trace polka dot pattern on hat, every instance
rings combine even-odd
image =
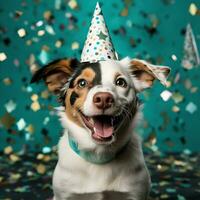
[[[116,53],[113,46],[108,30],[105,23],[104,19],[99,3],[97,3],[88,33],[81,56],[81,62],[96,62],[110,59],[117,60]]]

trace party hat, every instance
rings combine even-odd
[[[115,51],[107,28],[105,22],[101,9],[98,2],[97,2],[96,6],[88,33],[81,56],[81,62],[87,62],[94,63],[99,61],[111,59],[113,60],[117,60],[117,55]]]

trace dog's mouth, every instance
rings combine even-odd
[[[100,142],[110,142],[112,139],[114,135],[115,131],[118,126],[121,119],[121,118],[122,117],[118,116],[102,115],[94,116],[90,117],[86,116],[82,113],[81,114],[82,118],[85,125],[90,129],[92,133],[92,137],[95,141]]]

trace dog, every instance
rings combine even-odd
[[[62,105],[58,111],[61,123],[64,129],[64,133],[59,142],[58,147],[58,161],[53,176],[53,182],[54,200],[63,200],[68,199],[75,194],[97,193],[113,191],[131,194],[129,199],[138,200],[147,200],[151,183],[149,173],[144,160],[140,138],[135,132],[135,128],[140,117],[140,102],[138,99],[138,93],[152,86],[155,79],[159,79],[161,83],[166,84],[166,80],[170,71],[170,67],[152,65],[143,60],[126,58],[119,60],[112,60],[100,61],[96,63],[85,62],[81,63],[76,59],[60,59],[53,62],[40,69],[34,74],[31,83],[44,80],[49,90],[55,94]]]

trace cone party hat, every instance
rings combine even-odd
[[[97,2],[96,6],[88,33],[81,56],[81,62],[87,62],[94,63],[100,61],[112,59],[113,60],[117,60],[117,55],[115,51],[107,28],[104,19],[101,9],[98,2]]]

